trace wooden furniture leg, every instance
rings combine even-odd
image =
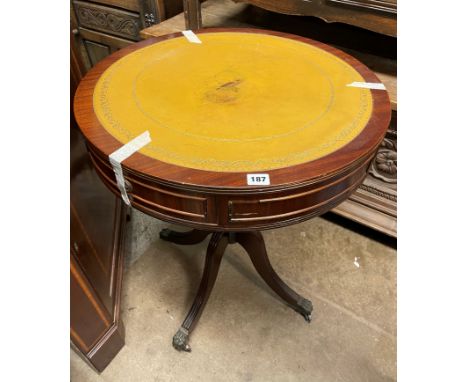
[[[196,30],[202,28],[201,7],[201,0],[183,0],[184,11],[185,23],[186,29],[191,30]]]
[[[228,234],[221,232],[214,232],[209,243],[206,255],[204,270],[197,294],[190,310],[178,331],[173,338],[173,345],[175,349],[191,352],[191,349],[187,342],[190,333],[194,328],[200,317],[207,302],[216,279],[222,257],[228,243]]]
[[[304,317],[307,322],[310,322],[313,307],[311,302],[298,294],[287,285],[278,275],[274,270],[269,261],[263,237],[259,231],[254,231],[250,232],[242,232],[236,234],[236,241],[246,250],[250,257],[253,264],[257,271],[266,283],[290,306]]]
[[[203,274],[198,291],[190,310],[178,331],[173,338],[173,345],[175,349],[191,352],[191,348],[188,344],[189,335],[194,329],[208,300],[216,279],[221,261],[227,245],[238,242],[246,251],[250,257],[253,264],[257,271],[266,283],[291,307],[302,315],[306,321],[310,323],[313,306],[311,302],[298,294],[283,281],[274,270],[269,261],[263,237],[259,230],[250,232],[213,232],[208,246]],[[182,233],[163,228],[160,234],[161,239],[180,244],[196,244],[205,239],[212,232],[195,230]]]
[[[170,242],[181,245],[190,245],[197,244],[203,241],[211,232],[207,231],[195,230],[196,229],[186,232],[179,232],[168,229],[162,229],[159,235],[162,240]]]

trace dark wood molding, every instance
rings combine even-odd
[[[237,2],[245,2],[270,11],[291,15],[312,16],[320,18],[327,22],[339,22],[364,28],[379,33],[391,36],[396,37],[397,30],[396,7],[394,12],[390,1],[340,0],[334,2],[329,0],[316,0],[312,1],[300,0],[233,0]]]
[[[395,0],[388,1],[382,0],[327,0],[333,3],[341,4],[352,7],[362,8],[374,10],[388,13],[393,14],[397,14],[397,1]]]
[[[193,30],[197,30],[202,28],[201,9],[201,4],[200,0],[183,0],[184,12],[185,19],[186,29]]]

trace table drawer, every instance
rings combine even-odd
[[[205,197],[201,194],[184,192],[183,194],[167,186],[154,183],[133,174],[125,174],[124,177],[126,182],[128,195],[134,207],[142,209],[147,213],[152,214],[161,219],[172,220],[181,223],[191,222],[208,223],[215,223],[217,219],[215,203],[214,198]],[[115,174],[109,164],[90,150],[91,158],[97,172],[106,185],[116,194],[120,196],[120,192],[116,184]]]
[[[200,221],[204,221],[208,219],[208,202],[207,198],[185,193],[183,194],[168,190],[159,186],[150,185],[142,183],[134,178],[127,178],[131,184],[130,193],[133,199],[133,201],[160,213],[178,218]]]
[[[299,190],[295,193],[284,195],[273,195],[267,198],[257,199],[231,200],[228,203],[228,222],[231,224],[266,224],[277,221],[282,221],[297,218],[304,215],[310,215],[322,210],[324,206],[328,206],[331,204],[337,204],[348,196],[362,181],[365,178],[367,165],[364,164],[345,176],[325,185],[318,187],[311,186],[307,189]]]
[[[73,4],[80,26],[122,37],[135,41],[139,41],[139,31],[142,27],[141,20],[139,14],[109,7],[86,2],[74,1]]]

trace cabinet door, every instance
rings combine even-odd
[[[103,13],[100,17],[100,13],[94,12],[96,5],[92,5],[88,8],[84,2],[73,2],[71,12],[71,25],[73,36],[73,42],[76,46],[81,59],[87,71],[98,62],[108,55],[134,42],[128,38],[130,34],[134,36],[139,33],[139,24],[135,26],[136,21],[139,17],[136,12],[131,20],[127,20],[134,29],[127,27],[127,33],[113,34],[106,32],[106,27],[109,23],[105,21],[106,17]],[[115,16],[114,29],[123,29],[122,19],[120,19]],[[112,19],[113,14],[106,15]],[[138,36],[135,36],[134,41],[138,40]]]

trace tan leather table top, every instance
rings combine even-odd
[[[191,43],[184,36],[165,40],[130,53],[113,64],[103,73],[95,88],[93,97],[94,111],[104,129],[121,142],[125,143],[148,129],[152,142],[140,150],[141,153],[164,162],[194,169],[229,172],[277,169],[307,162],[323,157],[346,145],[364,129],[372,113],[373,104],[370,90],[346,86],[355,81],[365,81],[353,67],[331,53],[306,43],[272,35],[249,33],[218,32],[200,34],[201,44]]]

